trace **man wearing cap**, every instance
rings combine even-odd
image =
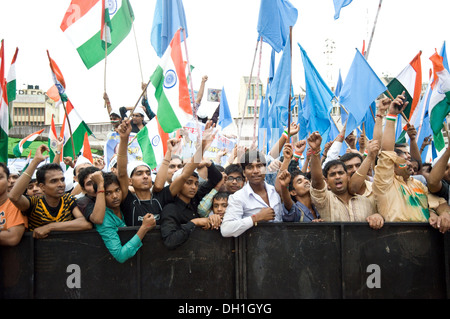
[[[140,161],[135,161],[128,163],[128,158],[127,153],[129,136],[131,132],[131,119],[124,119],[117,130],[120,136],[117,159],[118,176],[123,195],[123,199],[121,207],[127,226],[137,226],[142,224],[143,217],[148,213],[154,214],[158,225],[160,221],[160,214],[164,206],[168,203],[173,201],[182,188],[186,180],[191,176],[198,164],[193,161],[187,164],[180,176],[168,186],[164,187],[159,186],[161,180],[164,185],[164,170],[159,170],[155,182],[159,184],[154,186],[157,191],[152,191],[152,181],[151,168],[147,163]],[[172,149],[179,141],[179,139],[170,139],[167,146],[166,157],[171,156]],[[134,189],[134,194],[127,189],[130,184]],[[166,158],[161,165],[167,165]]]

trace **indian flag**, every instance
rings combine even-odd
[[[83,145],[80,152],[82,156],[89,160],[92,164],[94,162],[92,153],[90,145],[88,138],[88,133],[86,132],[84,136]]]
[[[39,130],[39,131],[32,133],[26,137],[19,141],[19,143],[15,145],[14,149],[13,147],[13,152],[16,157],[20,157],[25,149],[27,149],[30,145],[44,130],[44,129]]]
[[[67,116],[64,117],[64,119],[61,133],[64,132],[64,145],[63,152],[64,156],[69,156],[73,158],[78,154],[83,146],[84,142],[84,138],[85,134],[91,135],[92,133],[88,126],[81,117],[75,109],[69,99],[67,103],[66,108]]]
[[[169,138],[168,133],[165,133],[159,124],[157,117],[156,115],[152,120],[147,123],[146,126],[137,133],[136,138],[141,149],[142,153],[142,160],[146,163],[153,169],[154,169],[160,164],[164,157],[165,153],[167,149],[167,142]]]
[[[7,91],[8,101],[9,103],[15,100],[16,98],[16,61],[18,53],[18,49],[17,47],[12,61],[8,72],[7,81]]]
[[[450,73],[444,68],[443,61],[443,57],[442,57],[437,52],[430,57],[431,62],[432,60],[434,77],[432,85],[432,93],[429,104],[430,124],[433,134],[433,140],[436,148],[439,152],[445,147],[445,143],[442,132],[443,124],[446,117],[450,110]]]
[[[175,34],[169,46],[162,57],[159,64],[150,79],[152,85],[149,85],[149,97],[154,96],[157,102],[150,105],[158,105],[157,112],[158,120],[165,133],[170,133],[184,126],[187,122],[191,120],[193,115],[190,103],[189,93],[182,54],[180,36],[180,28]]]
[[[70,5],[63,19],[60,27],[63,32],[70,40],[78,52],[85,66],[89,69],[105,58],[105,49],[104,42],[102,38],[104,25],[105,21],[110,21],[108,24],[110,39],[110,43],[107,47],[107,52],[108,56],[122,41],[130,32],[134,19],[134,15],[130,4],[128,0],[72,0]],[[106,10],[109,14],[109,17],[105,17]]]
[[[54,121],[54,117],[52,114],[51,122],[51,126],[49,127],[48,140],[49,154],[50,162],[54,162],[53,161],[55,154],[55,149],[56,151],[58,137],[57,136],[56,129]],[[60,160],[61,160],[62,155],[61,153]]]
[[[50,56],[48,51],[47,49],[47,53],[49,61],[50,67],[55,85],[58,90],[60,97],[62,101],[67,101],[67,96],[65,92],[66,84],[65,86],[65,81],[61,71],[60,70],[56,63]]]
[[[0,68],[0,162],[8,163],[8,145],[9,123],[9,118],[7,98],[6,85],[4,75],[4,40],[1,41],[0,56],[1,61]]]
[[[420,51],[406,67],[401,71],[399,75],[390,82],[387,86],[388,89],[394,98],[398,95],[402,94],[403,91],[405,91],[406,98],[409,103],[404,112],[409,121],[415,109],[419,102],[421,93],[422,85],[422,76],[421,61],[420,57],[422,52]]]

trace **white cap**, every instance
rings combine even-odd
[[[129,163],[128,162],[127,168],[127,172],[129,177],[131,177],[132,174],[135,169],[139,166],[145,166],[149,168],[151,170],[150,166],[146,163],[142,161],[141,161],[136,160]]]

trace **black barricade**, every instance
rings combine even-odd
[[[306,298],[310,299],[437,298],[450,298],[450,242],[448,234],[444,235],[424,223],[388,223],[380,230],[372,230],[364,223],[279,223],[258,225],[237,238],[223,238],[218,231],[207,231],[196,229],[185,244],[174,250],[169,250],[163,245],[158,227],[147,234],[137,255],[122,264],[112,258],[97,231],[53,233],[46,239],[35,240],[27,232],[17,247],[0,247],[0,297],[4,299],[38,299],[47,298],[70,299],[199,299],[295,299]],[[130,227],[119,230],[123,244],[136,234],[138,227]]]

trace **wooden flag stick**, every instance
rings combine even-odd
[[[250,73],[250,75],[247,90],[245,97],[245,101],[243,105],[243,110],[241,119],[240,124],[239,132],[237,141],[237,145],[239,145],[241,137],[243,124],[246,107],[248,99],[248,93],[250,90],[252,78],[253,70],[255,62],[259,44],[260,38],[257,39],[254,56]],[[262,38],[261,36],[261,40],[262,42]]]
[[[257,137],[256,130],[257,117],[256,116],[257,104],[259,97],[259,85],[261,64],[262,52],[262,37],[260,43],[259,60],[258,69],[257,73],[256,86],[256,92],[254,98],[255,101],[254,106],[254,125],[253,136],[252,147],[256,147],[256,135]]]
[[[406,116],[403,112],[402,110],[401,114],[403,118],[407,123],[409,125],[410,125],[409,121]],[[391,99],[392,100],[394,100],[394,98],[388,89],[387,91],[386,91]]]
[[[73,137],[70,121],[68,116],[65,104],[61,97],[61,101],[63,105],[63,106],[69,129],[71,142],[72,146],[73,156],[73,160],[75,160],[75,155],[76,157],[75,151]]]
[[[290,79],[289,96],[288,115],[288,126],[287,130],[288,134],[287,133],[288,138],[287,143],[290,143],[290,136],[291,108],[291,103],[292,95],[291,97],[292,89],[291,91],[292,83],[292,26],[290,26],[290,40],[289,38],[290,44],[290,58],[291,62],[290,69]]]

